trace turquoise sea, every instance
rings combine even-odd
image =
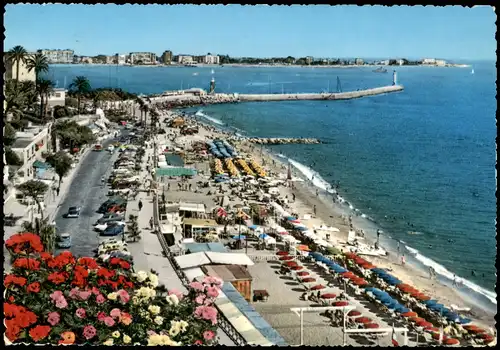
[[[293,145],[273,147],[272,151],[300,163],[299,169],[306,177],[317,171],[313,184],[323,190],[329,184],[340,183],[339,193],[371,220],[366,227],[380,227],[384,232],[383,244],[393,248],[396,240],[401,240],[409,261],[423,268],[433,266],[439,275],[441,282],[451,284],[454,274],[463,281],[462,291],[490,310],[496,310],[496,295],[494,291],[496,280],[496,241],[495,237],[496,203],[495,143],[496,131],[496,62],[472,62],[474,75],[469,68],[397,67],[398,80],[405,88],[404,92],[348,101],[307,101],[252,103],[206,106],[198,115],[217,126],[225,125],[244,135],[276,137],[316,137],[328,142],[321,145]],[[135,93],[160,93],[166,90],[194,87],[208,88],[212,75],[216,80],[216,92],[263,93],[337,91],[337,87],[347,91],[392,84],[392,74],[372,73],[373,68],[221,67],[194,68],[78,66],[51,66],[49,75],[60,87],[67,86],[76,75],[88,76],[92,87],[119,87]]]

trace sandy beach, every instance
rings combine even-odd
[[[297,214],[303,224],[312,230],[322,224],[338,228],[340,232],[331,232],[328,242],[337,247],[345,245],[350,228],[345,219],[345,213],[349,213],[349,207],[344,204],[334,203],[331,196],[324,191],[316,191],[305,181],[293,181],[293,187],[279,186],[280,196],[290,199],[286,208],[288,212]],[[298,318],[290,312],[288,308],[309,303],[299,300],[302,289],[292,287],[298,283],[277,276],[275,272],[280,261],[271,261],[267,263],[259,263],[252,267],[250,271],[254,277],[255,289],[264,288],[275,291],[280,295],[275,302],[255,305],[256,310],[291,344],[298,344]],[[474,323],[489,329],[495,322],[493,313],[490,314],[480,309],[460,296],[455,290],[430,279],[428,275],[409,265],[402,266],[395,256],[375,257],[363,257],[380,268],[386,269],[402,281],[413,286],[448,307],[452,305],[471,308],[470,313],[460,313],[472,319]],[[209,139],[231,139],[230,143],[234,145],[238,152],[246,157],[252,157],[260,163],[266,171],[276,177],[287,178],[287,164],[263,148],[251,144],[243,139],[237,139],[231,134],[184,115],[183,117],[198,125],[200,132],[191,136],[179,136],[177,130],[161,125],[169,133],[176,133],[175,143],[187,145],[195,141],[205,141]],[[340,329],[332,333],[330,325],[323,316],[309,314],[308,319],[309,328],[313,331],[305,344],[312,345],[326,345],[339,342]],[[217,201],[203,193],[195,193],[171,189],[169,197],[173,200],[183,200],[206,203],[208,209],[217,205]],[[390,319],[385,320],[383,315],[361,302],[360,308],[368,308],[363,314],[371,312],[384,324],[390,327]],[[206,163],[194,164],[198,170],[203,170],[203,178],[207,180],[209,170]],[[181,113],[168,111],[162,113],[164,118],[173,118]],[[357,219],[353,212],[353,226],[356,230]],[[263,254],[262,251],[251,250],[248,254]],[[332,276],[324,276],[319,270],[317,278],[329,278]],[[301,175],[292,170],[294,178],[299,179]],[[340,287],[332,285],[336,293],[340,293]],[[372,243],[369,238],[365,237],[364,243]],[[224,191],[229,193],[229,187],[224,186]],[[194,188],[196,180],[190,180]],[[417,341],[411,337],[410,341]],[[361,345],[354,342],[352,345]],[[323,280],[328,284],[328,279]],[[232,205],[237,204],[233,200]]]

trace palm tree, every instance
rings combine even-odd
[[[16,65],[16,86],[17,88],[17,83],[19,80],[19,70],[20,62],[26,62],[26,58],[28,54],[26,50],[23,46],[18,45],[14,47],[8,52],[10,62],[14,63],[15,61]]]
[[[91,90],[91,86],[89,80],[84,76],[77,76],[70,85],[69,87],[70,89],[75,91],[77,95],[78,105],[78,111],[80,114],[80,105],[81,95]]]
[[[50,80],[45,79],[41,79],[37,81],[37,92],[39,93],[40,99],[40,117],[42,120],[45,118],[47,111],[49,95],[54,92],[54,83]],[[44,102],[44,97],[45,99],[45,105]]]
[[[27,58],[26,61],[28,71],[35,70],[36,80],[37,82],[40,78],[40,73],[47,73],[49,69],[49,63],[48,58],[44,55],[40,53],[36,53],[35,55],[32,55]]]
[[[99,92],[96,92],[93,99],[93,103],[94,113],[98,112],[97,111],[97,108],[99,108],[100,104],[101,101],[104,100],[104,96],[102,92],[101,91],[97,91]]]

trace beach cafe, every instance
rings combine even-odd
[[[183,229],[183,235],[184,239],[194,239],[197,235],[201,235],[206,234],[212,231],[216,231],[217,225],[216,220],[208,219],[184,218],[182,223]]]

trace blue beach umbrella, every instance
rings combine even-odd
[[[248,228],[252,230],[254,230],[258,228],[257,225],[249,225]]]
[[[289,221],[294,221],[298,219],[292,216],[289,216],[285,218]]]
[[[365,291],[369,291],[372,292],[377,289],[373,287],[367,287],[366,286]]]
[[[269,236],[266,234],[261,234],[257,237],[260,239],[264,239]]]
[[[396,311],[402,314],[410,311],[411,310],[405,307],[403,307],[398,310]]]
[[[446,315],[446,319],[450,321],[457,322],[455,321],[459,321],[459,315],[455,313],[449,313]]]
[[[237,240],[241,240],[239,239],[244,240],[246,239],[246,236],[244,235],[238,236],[240,235],[235,235],[237,236],[233,236],[232,239]]]
[[[306,231],[309,229],[306,227],[299,226],[299,227],[294,228],[299,231]]]
[[[471,319],[459,317],[459,321],[457,323],[463,324],[467,324],[471,322]]]
[[[437,304],[437,301],[435,300],[426,300],[428,301],[423,301],[422,303],[427,306],[429,306]]]

